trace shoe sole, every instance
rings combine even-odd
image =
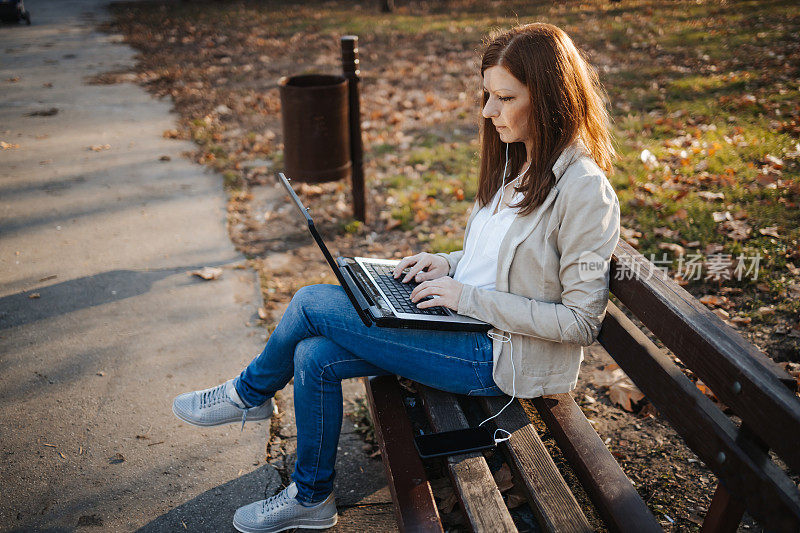
[[[190,419],[184,416],[183,414],[176,410],[173,403],[172,411],[175,416],[181,420],[197,427],[209,427],[237,423],[241,423],[241,418],[210,423],[201,423]],[[272,414],[270,413],[269,415],[261,417],[252,417],[248,416],[246,421],[262,421],[271,418]]]
[[[338,522],[338,513],[329,519],[318,519],[320,520],[307,519],[299,520],[289,525],[271,527],[267,528],[251,528],[237,523],[236,519],[233,520],[233,525],[236,530],[242,533],[278,533],[284,531],[298,528],[315,529],[327,529],[335,526]]]

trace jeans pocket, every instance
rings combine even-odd
[[[505,394],[495,385],[490,387],[479,389],[474,389],[469,391],[467,395],[470,396],[499,396]]]
[[[491,338],[486,333],[476,332],[474,337],[475,341],[475,348],[478,362],[483,363],[493,361],[493,346]]]

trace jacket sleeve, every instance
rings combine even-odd
[[[451,277],[454,275],[458,263],[462,258],[464,253],[462,249],[451,253],[440,253],[434,254],[443,257],[446,259],[449,265],[449,271],[447,275]]]
[[[559,276],[562,289],[560,302],[544,302],[511,293],[480,289],[465,285],[462,289],[458,312],[487,322],[501,330],[557,342],[572,343],[588,346],[596,340],[608,303],[609,260],[619,238],[619,203],[611,185],[603,175],[589,175],[573,181],[571,185],[559,193],[559,197],[554,208],[561,220],[556,243],[560,255]]]

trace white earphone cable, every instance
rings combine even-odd
[[[515,381],[515,367],[513,357],[513,344],[511,341],[510,332],[508,336],[501,334],[499,335],[493,332],[486,333],[491,339],[500,341],[502,343],[509,343],[509,350],[511,359],[512,371],[512,396],[508,403],[497,413],[481,422],[478,426],[481,426],[488,421],[500,415],[514,400],[516,396]],[[509,431],[498,427],[493,434],[493,439],[496,444],[509,440],[511,435]],[[503,174],[503,181],[500,201],[502,206],[503,197],[505,186],[506,173],[508,162],[508,143],[506,143],[506,159]],[[502,438],[497,437],[498,432],[505,433],[506,436]]]

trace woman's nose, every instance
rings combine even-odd
[[[490,118],[494,117],[498,115],[497,108],[492,102],[490,98],[483,107],[482,114],[484,118]]]

